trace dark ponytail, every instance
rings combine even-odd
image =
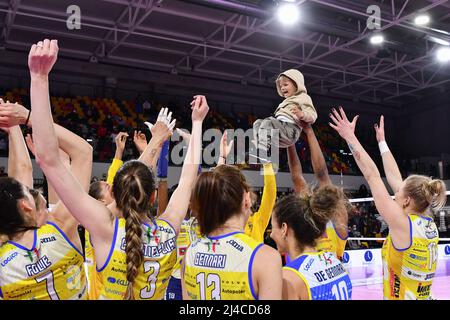
[[[301,250],[305,246],[316,246],[316,240],[322,236],[325,231],[327,222],[332,219],[335,214],[338,210],[345,210],[344,194],[341,188],[330,185],[318,188],[313,194],[290,195],[278,201],[273,210],[275,219],[280,227],[285,222],[289,228],[293,230],[295,236]]]
[[[29,221],[20,211],[18,204],[19,200],[26,198],[23,185],[15,179],[8,177],[2,177],[0,180],[0,201],[2,213],[0,215],[0,244],[4,243],[12,238],[17,234],[30,230],[38,229],[35,225],[33,226],[36,222]]]

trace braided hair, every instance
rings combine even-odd
[[[113,190],[118,208],[122,213],[125,220],[125,229],[126,233],[125,237],[126,245],[125,250],[126,254],[127,276],[128,285],[125,299],[134,299],[133,284],[138,274],[139,269],[143,263],[142,240],[142,223],[146,216],[150,216],[151,202],[151,197],[155,189],[155,181],[151,170],[145,165],[138,161],[133,160],[126,163],[120,168],[115,177],[113,184]]]

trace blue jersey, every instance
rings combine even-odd
[[[288,263],[284,268],[293,272],[299,276],[304,282],[308,291],[309,300],[351,300],[352,294],[352,286],[350,278],[347,272],[340,261],[336,257],[332,252],[317,252],[315,253],[306,253]]]

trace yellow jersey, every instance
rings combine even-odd
[[[181,279],[181,272],[180,272],[182,260],[185,254],[186,250],[192,242],[194,242],[201,237],[197,220],[195,217],[192,217],[187,220],[183,220],[177,239],[177,262],[172,272],[172,277],[179,279]]]
[[[87,294],[86,285],[86,278],[83,266],[84,256],[75,245],[71,243],[65,234],[56,224],[49,222],[47,224],[34,231],[34,239],[33,246],[29,249],[12,241],[8,241],[0,247],[0,296],[6,300],[32,299],[45,300],[65,300],[86,299]]]
[[[85,263],[87,280],[88,288],[88,300],[97,300],[99,296],[101,284],[101,278],[99,274],[96,270],[96,265],[95,254],[94,249],[90,240],[89,232],[85,229]]]
[[[398,250],[394,247],[390,235],[388,235],[383,245],[382,251],[383,269],[383,293],[385,299],[394,300],[408,300],[415,299],[420,300],[431,299],[431,287],[437,265],[439,236],[437,228],[433,220],[429,217],[414,215],[409,215],[410,231],[411,242],[408,248]]]
[[[250,300],[257,299],[252,282],[252,266],[255,255],[257,251],[263,244],[259,243],[242,232],[236,232],[216,237],[203,237],[192,243],[186,252],[184,270],[184,282],[188,296],[193,300]]]
[[[135,300],[155,300],[162,299],[169,281],[174,266],[176,262],[176,231],[167,221],[160,219],[156,219],[151,226],[144,224],[142,225],[143,231],[142,236],[144,261],[134,282],[133,289]],[[125,239],[125,219],[116,217],[113,241],[108,258],[103,266],[97,269],[101,279],[101,286],[99,299],[109,299],[122,300],[125,296],[128,284],[126,277],[126,272],[127,268],[125,248],[126,244]]]
[[[276,191],[277,191],[275,174],[271,163],[263,165],[264,171],[264,187],[260,207],[258,211],[252,215],[250,217],[245,227],[245,234],[249,236],[260,243],[264,242],[264,234],[270,220],[272,211],[276,201]]]
[[[344,238],[341,237],[336,230],[332,221],[330,220],[326,225],[326,230],[324,234],[317,242],[316,249],[319,251],[329,252],[333,252],[339,260],[342,260],[343,253],[344,253],[347,240],[348,237]]]

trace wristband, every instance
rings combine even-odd
[[[379,145],[380,153],[381,155],[385,153],[390,151],[386,142],[387,141],[382,141],[377,145]]]

